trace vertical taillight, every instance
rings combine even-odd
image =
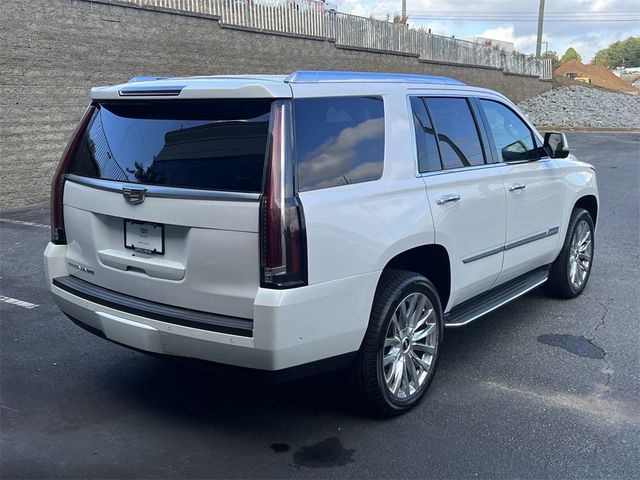
[[[295,193],[294,183],[291,108],[290,101],[275,101],[272,108],[269,142],[262,198],[260,208],[261,230],[261,286],[269,288],[290,288],[307,284],[306,259],[306,239],[302,207]]]
[[[56,244],[66,244],[66,236],[64,227],[63,208],[63,194],[65,175],[76,148],[96,110],[95,106],[89,106],[85,112],[79,124],[68,143],[56,170],[52,184],[50,204],[51,208],[51,241]]]

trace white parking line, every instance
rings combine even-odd
[[[0,222],[10,223],[15,224],[29,226],[33,226],[43,228],[50,228],[50,226],[48,225],[31,222],[24,221],[13,219],[0,218]]]
[[[34,308],[39,307],[39,305],[9,297],[3,296],[0,295],[0,302],[11,304],[25,308],[29,309],[33,309]]]

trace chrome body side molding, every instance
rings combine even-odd
[[[544,238],[558,234],[560,226],[555,226],[549,228],[543,232],[541,232],[519,240],[511,242],[505,245],[505,250],[509,250]]]
[[[505,249],[504,245],[498,247],[467,257],[463,259],[463,263],[468,263],[488,257],[499,253],[503,252]]]
[[[468,263],[488,257],[523,245],[555,235],[559,233],[559,226],[555,226],[549,228],[542,232],[511,242],[499,247],[493,248],[489,250],[472,255],[463,259],[463,263]]]

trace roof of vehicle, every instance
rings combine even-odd
[[[315,84],[339,84],[350,85],[359,84],[395,86],[416,89],[459,90],[466,89],[481,90],[474,87],[468,87],[462,82],[448,77],[397,73],[330,71],[310,71],[300,70],[287,75],[225,75],[182,77],[134,77],[128,83],[112,86],[92,88],[92,98],[99,100],[147,97],[161,97],[185,99],[224,98],[292,98],[292,86],[298,84],[308,86]]]
[[[408,83],[448,85],[457,85],[461,86],[465,85],[464,83],[448,77],[438,76],[397,73],[365,72],[337,71],[295,71],[283,80],[288,83],[340,83],[344,82],[355,83]]]

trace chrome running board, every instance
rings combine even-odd
[[[535,270],[496,287],[461,304],[456,306],[449,312],[445,314],[444,318],[446,327],[457,327],[465,325],[491,312],[516,299],[546,282],[549,272],[548,266],[543,268]]]

